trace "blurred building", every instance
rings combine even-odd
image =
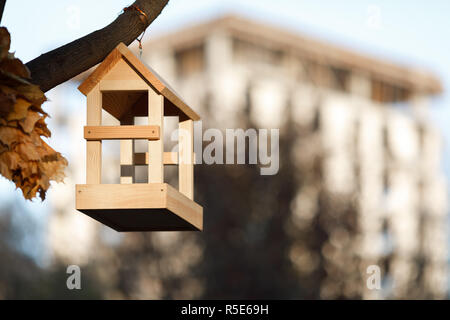
[[[282,135],[289,120],[301,131],[294,145],[292,161],[306,177],[292,204],[292,227],[300,232],[316,214],[319,193],[324,191],[332,197],[354,204],[356,227],[350,240],[347,231],[338,228],[329,232],[330,241],[321,248],[324,259],[336,264],[344,252],[339,252],[344,242],[352,240],[351,249],[360,260],[354,271],[366,278],[366,267],[373,264],[382,268],[382,291],[368,290],[362,280],[351,289],[341,287],[337,290],[359,291],[365,298],[402,297],[420,286],[422,297],[445,297],[447,284],[447,192],[444,174],[440,166],[442,143],[441,137],[428,118],[431,97],[441,91],[440,82],[432,74],[359,54],[294,33],[233,16],[227,16],[207,23],[184,28],[177,32],[152,40],[144,46],[144,59],[177,88],[186,101],[202,114],[204,126],[222,128],[246,128],[244,120],[249,114],[251,125],[262,128],[280,128]],[[291,261],[301,270],[315,267],[318,253],[308,252],[302,244],[291,249]],[[334,297],[333,286],[323,286],[322,297]],[[319,175],[310,172],[318,158],[320,163]]]
[[[172,85],[203,118],[203,128],[280,128],[280,152],[289,156],[281,158],[281,170],[292,170],[286,173],[299,181],[290,203],[283,229],[289,238],[287,259],[298,276],[299,285],[312,290],[296,295],[294,287],[291,297],[328,298],[444,298],[447,292],[447,191],[441,163],[442,138],[427,116],[431,97],[442,90],[439,81],[432,74],[359,54],[291,32],[233,16],[227,16],[155,38],[144,44],[143,59]],[[77,117],[70,117],[68,138],[71,145],[69,183],[64,187],[55,186],[51,199],[56,212],[50,222],[49,242],[55,255],[70,264],[86,264],[103,254],[102,274],[120,284],[120,259],[102,246],[113,247],[123,239],[107,232],[95,222],[71,209],[74,196],[73,183],[83,182],[84,164],[84,150],[82,136],[85,115],[76,111]],[[159,298],[163,297],[196,298],[207,292],[199,288],[210,280],[198,275],[187,279],[188,268],[202,263],[201,255],[205,247],[206,237],[192,238],[188,235],[165,233],[151,235],[138,241],[153,243],[156,249],[145,249],[161,261],[146,257],[136,270],[144,274],[133,297]],[[164,294],[164,278],[172,271],[192,286],[176,289],[190,294]],[[109,173],[104,182],[118,182],[118,154],[106,154],[104,165]],[[369,290],[366,285],[367,269],[372,264],[381,269],[381,290]],[[130,259],[121,258],[123,267],[137,259],[138,237],[124,240]],[[121,284],[106,297],[120,297]],[[187,247],[197,255],[186,254]],[[283,144],[284,139],[290,139],[288,144]],[[248,214],[243,210],[238,215]]]

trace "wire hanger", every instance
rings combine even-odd
[[[142,44],[142,40],[144,36],[145,32],[147,28],[150,24],[150,21],[146,13],[142,10],[136,5],[132,5],[128,7],[124,7],[123,12],[133,10],[137,11],[140,15],[144,17],[146,21],[146,27],[142,33],[141,36],[136,38],[139,44],[139,57],[142,58],[142,53],[143,49]]]

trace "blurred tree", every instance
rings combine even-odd
[[[22,230],[20,226],[14,225],[12,221],[13,210],[16,211],[19,204],[8,203],[0,208],[0,255],[2,259],[0,266],[0,299],[95,299],[101,298],[100,285],[94,276],[92,268],[84,268],[82,275],[82,290],[68,290],[66,284],[67,277],[70,276],[66,272],[66,266],[56,261],[48,268],[43,268],[37,265],[35,260],[17,249],[14,245],[20,242],[21,237],[27,236],[28,230]]]

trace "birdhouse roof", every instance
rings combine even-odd
[[[80,92],[87,96],[87,95],[117,63],[122,59],[147,83],[156,91],[167,99],[171,107],[175,107],[188,118],[192,120],[199,120],[200,116],[190,108],[162,77],[158,75],[155,71],[136,56],[132,52],[124,43],[119,43],[116,48],[111,51],[109,55],[105,58],[89,76],[86,80],[81,83],[78,88]]]

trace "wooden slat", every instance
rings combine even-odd
[[[165,184],[112,184],[88,185],[76,185],[76,209],[80,210],[81,209],[104,209],[151,208],[164,208],[166,204],[164,198],[164,194],[166,190]]]
[[[120,184],[129,184],[134,183],[135,177],[135,168],[133,163],[134,149],[134,140],[130,139],[120,140]],[[132,115],[121,119],[121,125],[133,125],[134,123]]]
[[[194,193],[194,176],[193,157],[194,153],[193,146],[194,148],[193,135],[193,121],[191,120],[179,121],[179,171],[179,191],[190,199],[193,199]]]
[[[176,152],[164,152],[163,157],[163,163],[166,165],[177,165],[178,163],[178,153]]]
[[[99,84],[100,86],[100,90],[103,91],[122,91],[147,90],[149,86],[149,85],[145,83],[146,82],[141,79],[138,79],[134,80],[101,80]]]
[[[197,231],[203,229],[203,208],[199,205],[166,183],[151,183],[149,184],[126,184],[76,185],[76,209],[113,228],[118,231]]]
[[[84,126],[84,138],[87,140],[103,140],[126,139],[138,139],[159,140],[160,136],[160,130],[159,126],[154,125],[148,126],[137,126],[128,125],[124,126]]]
[[[188,221],[198,229],[203,231],[203,207],[193,201],[188,197],[181,193],[171,186],[167,184],[167,194],[166,205],[169,210],[178,214]]]
[[[101,182],[102,151],[102,141],[87,141],[86,146],[86,183],[91,184],[100,184]],[[101,119],[102,115],[101,111],[102,101],[102,95],[97,84],[97,86],[87,95],[87,124],[91,126],[97,126],[101,125]]]
[[[101,80],[121,80],[119,81],[128,80],[139,80],[144,81],[140,75],[133,69],[133,67],[128,64],[125,59],[124,60],[123,58],[118,61],[110,71],[106,74],[104,76]]]
[[[176,152],[164,152],[163,155],[163,164],[166,165],[177,165],[178,163],[178,153]],[[144,152],[146,153],[135,153],[134,156],[134,164],[137,165],[148,165],[149,163],[149,156],[148,152]]]
[[[199,120],[200,118],[197,113],[190,108],[176,93],[171,86],[166,83],[153,69],[146,65],[129,50],[127,46],[121,43],[116,47],[121,53],[124,58],[141,74],[142,74],[145,79],[152,84],[157,91],[164,96],[169,100],[176,106],[188,117],[193,120]]]
[[[78,90],[87,96],[90,92],[90,91],[94,89],[99,82],[115,65],[118,62],[122,59],[122,55],[119,51],[115,49],[110,53],[108,55],[103,61],[89,76],[85,81],[79,85]]]
[[[164,181],[163,148],[163,141],[164,140],[160,139],[155,141],[148,141],[149,162],[153,165],[148,165],[148,183],[161,183]],[[164,115],[164,97],[149,87],[148,94],[148,119],[149,125],[159,126],[161,133],[163,133]]]

